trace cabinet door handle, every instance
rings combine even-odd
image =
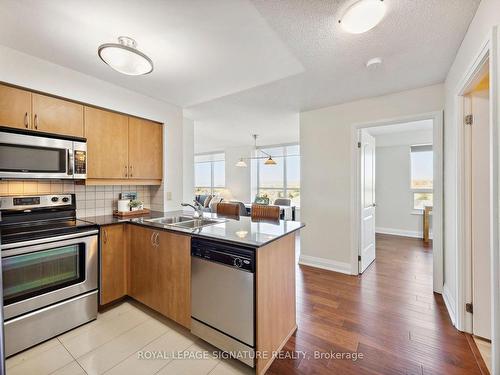
[[[159,247],[160,245],[159,234],[157,231],[156,234],[155,241],[156,247]]]
[[[130,173],[130,177],[133,177],[132,169],[132,165],[130,165],[129,168]]]
[[[34,128],[37,129],[38,129],[38,116],[39,115],[35,114],[34,119]]]
[[[106,229],[103,229],[103,241],[106,245],[108,238]]]
[[[155,238],[156,232],[153,232],[151,235],[150,241],[152,246],[155,247]]]
[[[125,166],[125,177],[128,177],[128,168],[129,167]]]
[[[26,112],[24,118],[24,124],[25,128],[29,128],[28,112]]]

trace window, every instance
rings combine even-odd
[[[277,163],[276,165],[265,165],[266,158],[256,159],[256,167],[254,168],[257,178],[257,196],[267,196],[272,204],[278,198],[290,198],[294,205],[300,206],[300,145],[288,145],[269,148],[262,148],[263,151],[271,155]],[[258,152],[256,156],[263,156],[262,152]]]
[[[194,173],[195,177],[195,195],[221,194],[225,187],[225,153],[213,153],[209,154],[195,155]]]
[[[415,145],[410,147],[411,171],[411,176],[410,187],[412,192],[413,202],[413,209],[418,210],[422,210],[427,206],[433,206],[433,156],[432,145]]]

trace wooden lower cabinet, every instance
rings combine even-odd
[[[154,295],[154,289],[156,261],[157,254],[154,244],[154,235],[159,231],[155,231],[139,226],[131,225],[129,228],[129,269],[128,294],[133,298],[156,310],[158,308],[155,302]]]
[[[154,296],[158,303],[158,311],[169,318],[186,327],[190,328],[191,310],[190,284],[191,282],[191,263],[190,240],[190,236],[176,234],[171,232],[160,231],[157,241],[158,243],[156,261],[156,286]]]
[[[100,304],[104,305],[125,296],[127,292],[127,253],[125,237],[125,227],[122,223],[117,225],[106,226],[101,229],[101,277],[100,300]]]
[[[191,268],[190,245],[190,237],[165,231],[158,231],[143,227],[132,225],[129,228],[129,295],[153,309],[184,326],[189,328],[191,311],[190,302],[190,276]]]

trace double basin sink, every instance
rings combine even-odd
[[[150,219],[144,219],[144,222],[148,222],[156,224],[171,226],[188,229],[195,229],[200,228],[206,226],[218,224],[225,222],[226,220],[219,219],[197,218],[186,216],[175,216],[171,217],[165,217]]]

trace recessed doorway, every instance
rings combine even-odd
[[[443,178],[442,157],[442,112],[408,118],[357,125],[354,129],[356,142],[354,156],[356,163],[355,178],[356,194],[353,206],[356,223],[353,254],[355,258],[352,267],[360,274],[369,269],[371,264],[376,264],[377,254],[377,237],[387,239],[400,237],[415,238],[422,241],[422,248],[426,253],[421,257],[431,257],[433,264],[429,270],[423,270],[422,277],[427,274],[435,292],[441,293],[443,284],[442,241],[442,182]]]

